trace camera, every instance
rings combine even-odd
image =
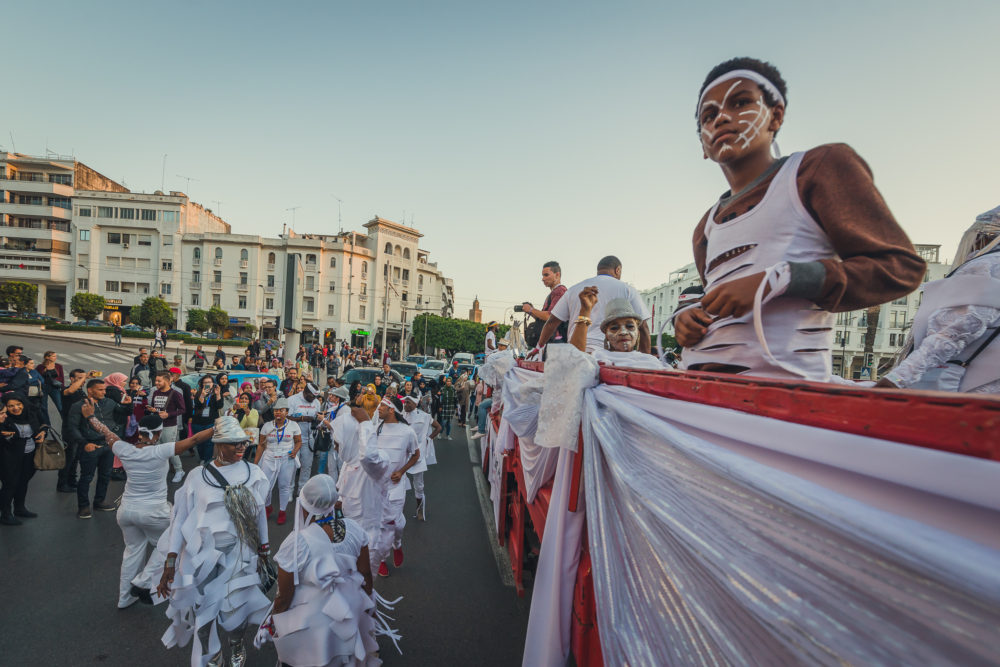
[[[514,308],[514,312],[519,313],[523,312],[523,305],[515,305]]]

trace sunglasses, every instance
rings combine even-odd
[[[248,441],[244,441],[237,443],[217,443],[221,446],[231,446],[237,449],[245,449],[250,446]]]

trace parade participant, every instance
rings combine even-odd
[[[35,447],[43,442],[47,428],[35,413],[29,410],[23,395],[17,392],[6,392],[3,396],[3,408],[0,412],[0,485],[0,525],[22,525],[20,518],[34,518],[38,515],[25,506],[28,483],[35,473],[34,458]]]
[[[385,561],[391,550],[395,568],[401,567],[404,560],[402,545],[403,530],[406,522],[403,509],[407,491],[411,486],[405,473],[418,462],[420,457],[420,447],[414,430],[408,425],[402,412],[402,404],[397,397],[385,397],[379,405],[378,411],[381,422],[376,431],[376,446],[388,459],[389,463],[382,481],[388,490],[382,510],[380,531],[372,558],[372,564],[378,563],[379,576],[388,576],[388,569]]]
[[[327,473],[328,469],[336,482],[339,478],[339,473],[341,462],[335,441],[332,436],[333,425],[337,419],[341,418],[349,412],[348,407],[350,399],[348,391],[345,387],[339,386],[327,392],[322,403],[317,429],[316,438],[326,440],[326,450],[318,450],[317,454],[318,464],[317,473]]]
[[[192,434],[214,427],[215,420],[222,414],[223,402],[220,390],[210,375],[205,375],[199,380],[198,387],[193,397],[193,411],[191,423]],[[198,453],[202,462],[211,461],[214,457],[214,446],[210,440],[199,444]]]
[[[359,522],[368,535],[368,543],[373,551],[381,529],[381,515],[387,489],[383,483],[389,463],[387,458],[379,455],[375,434],[375,426],[363,408],[354,403],[333,422],[331,433],[342,463],[337,483],[337,489],[340,495],[344,515]],[[364,458],[370,454],[369,464],[365,465]]]
[[[214,425],[212,438],[219,452],[214,459],[193,470],[174,497],[175,507],[169,531],[159,545],[167,550],[164,569],[156,592],[169,599],[167,615],[172,623],[161,639],[166,647],[183,646],[192,641],[191,666],[222,665],[224,657],[220,630],[229,635],[230,665],[244,666],[246,658],[243,640],[247,627],[255,629],[264,618],[270,602],[261,587],[262,579],[258,573],[266,568],[269,550],[267,525],[263,504],[268,483],[263,471],[243,458],[247,443],[246,436],[233,417],[220,417]]]
[[[417,437],[417,441],[420,451],[420,457],[416,465],[411,468],[408,472],[411,476],[416,502],[415,518],[420,521],[425,521],[426,510],[424,476],[428,466],[436,464],[436,454],[433,441],[442,430],[441,424],[434,420],[431,415],[417,408],[418,400],[408,394],[403,400],[404,415]]]
[[[114,453],[122,462],[127,474],[127,479],[117,514],[117,521],[122,532],[125,545],[120,576],[118,607],[124,609],[141,600],[147,604],[152,604],[151,592],[155,576],[161,573],[165,558],[155,547],[162,534],[170,526],[171,506],[167,499],[167,486],[165,478],[171,459],[211,437],[211,431],[204,431],[193,437],[176,442],[172,441],[160,442],[166,430],[158,413],[143,416],[138,425],[137,441],[134,445],[124,441],[94,417],[94,405],[88,400],[81,407],[81,413],[94,430],[102,434]],[[152,553],[146,558],[146,545],[153,546]]]
[[[288,419],[289,406],[286,398],[280,398],[273,407],[274,420],[266,423],[261,427],[256,462],[264,472],[268,483],[265,496],[266,502],[266,514],[269,519],[272,512],[272,498],[275,484],[278,488],[279,510],[277,520],[278,525],[286,522],[286,507],[291,497],[298,458],[302,443],[301,433],[298,424]]]
[[[281,664],[298,666],[327,665],[377,666],[382,662],[377,658],[378,645],[375,639],[375,607],[371,597],[372,581],[366,534],[357,522],[341,516],[335,508],[338,498],[333,479],[320,473],[304,485],[296,502],[295,530],[284,540],[275,557],[278,568],[278,588],[272,613],[258,634],[259,639],[272,638]]]
[[[963,235],[952,270],[944,279],[928,283],[924,287],[919,309],[913,320],[910,339],[906,343],[902,361],[875,385],[879,387],[899,387],[913,389],[1000,394],[1000,343],[997,339],[1000,328],[1000,207],[977,217],[972,227]]]
[[[638,347],[641,322],[641,315],[636,312],[629,300],[620,298],[609,301],[604,309],[605,317],[598,325],[605,336],[604,346],[591,352],[594,360],[601,364],[661,370],[666,367],[656,356],[639,352]],[[581,317],[589,319],[591,312],[598,299],[598,287],[587,287],[579,295]],[[570,343],[580,351],[587,352],[588,346],[588,333],[582,326],[573,331]]]
[[[487,332],[485,336],[484,346],[485,350],[485,355],[489,356],[497,351],[496,342],[497,338],[498,324],[496,321],[490,321],[487,325]]]
[[[622,298],[628,299],[636,312],[641,314],[642,322],[640,329],[639,350],[648,353],[651,349],[651,341],[648,323],[651,317],[645,304],[635,288],[621,280],[622,270],[622,263],[617,257],[610,255],[601,259],[597,265],[597,276],[579,282],[568,289],[565,294],[553,308],[540,334],[537,346],[528,356],[533,357],[539,348],[547,344],[563,321],[569,325],[569,335],[571,340],[576,327],[581,326],[587,329],[587,352],[599,349],[604,345],[604,335],[597,324],[604,318],[604,308],[606,303],[613,299]],[[586,287],[597,287],[600,295],[592,310],[591,317],[581,317],[579,313],[579,295]]]
[[[361,399],[360,406],[364,408],[368,413],[370,418],[373,418],[378,408],[381,399],[377,392],[377,386],[373,383],[367,385],[364,393]]]
[[[73,405],[68,414],[67,435],[77,447],[80,466],[80,477],[76,488],[78,501],[78,519],[90,519],[92,515],[89,499],[89,487],[96,471],[98,477],[95,491],[93,508],[100,511],[116,511],[115,503],[106,503],[105,498],[110,481],[114,455],[103,436],[92,428],[80,411],[85,401],[79,401]],[[91,378],[86,385],[87,396],[94,408],[97,419],[114,432],[121,435],[124,422],[131,411],[131,398],[126,394],[118,404],[106,396],[106,383],[98,378]]]
[[[773,65],[749,58],[735,58],[714,68],[706,78],[699,95],[696,117],[704,157],[719,164],[730,188],[705,215],[694,230],[694,257],[706,292],[699,305],[681,310],[674,318],[677,339],[684,347],[684,366],[689,369],[829,381],[832,361],[833,313],[860,309],[891,301],[918,288],[926,267],[887,207],[865,162],[846,144],[829,144],[779,159],[772,155],[773,142],[786,117],[787,95],[784,79]]]
[[[288,398],[289,420],[297,423],[300,431],[302,445],[299,451],[299,460],[300,464],[297,488],[301,489],[308,480],[312,473],[315,451],[313,440],[313,423],[321,407],[318,398],[318,389],[313,383],[307,383],[301,391]]]
[[[149,398],[148,405],[144,406],[148,412],[157,414],[162,421],[161,441],[166,442],[176,442],[179,437],[179,421],[185,410],[184,397],[172,387],[172,374],[167,371],[158,371],[154,379],[156,389]],[[174,454],[170,459],[174,472],[172,483],[179,483],[183,480],[184,474],[180,457]]]

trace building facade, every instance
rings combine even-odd
[[[652,314],[651,329],[654,341],[659,331],[674,336],[674,330],[671,317],[679,302],[679,295],[688,287],[702,284],[694,262],[670,273],[667,281],[656,287],[640,292],[640,296]]]

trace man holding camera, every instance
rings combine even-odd
[[[550,291],[546,298],[541,309],[535,309],[529,301],[522,304],[522,312],[532,316],[536,321],[531,323],[526,331],[526,340],[533,348],[536,344],[543,324],[548,321],[551,311],[566,292],[567,288],[561,283],[561,268],[557,261],[549,261],[542,266],[542,282]],[[563,324],[556,332],[549,343],[566,343],[566,328]]]

